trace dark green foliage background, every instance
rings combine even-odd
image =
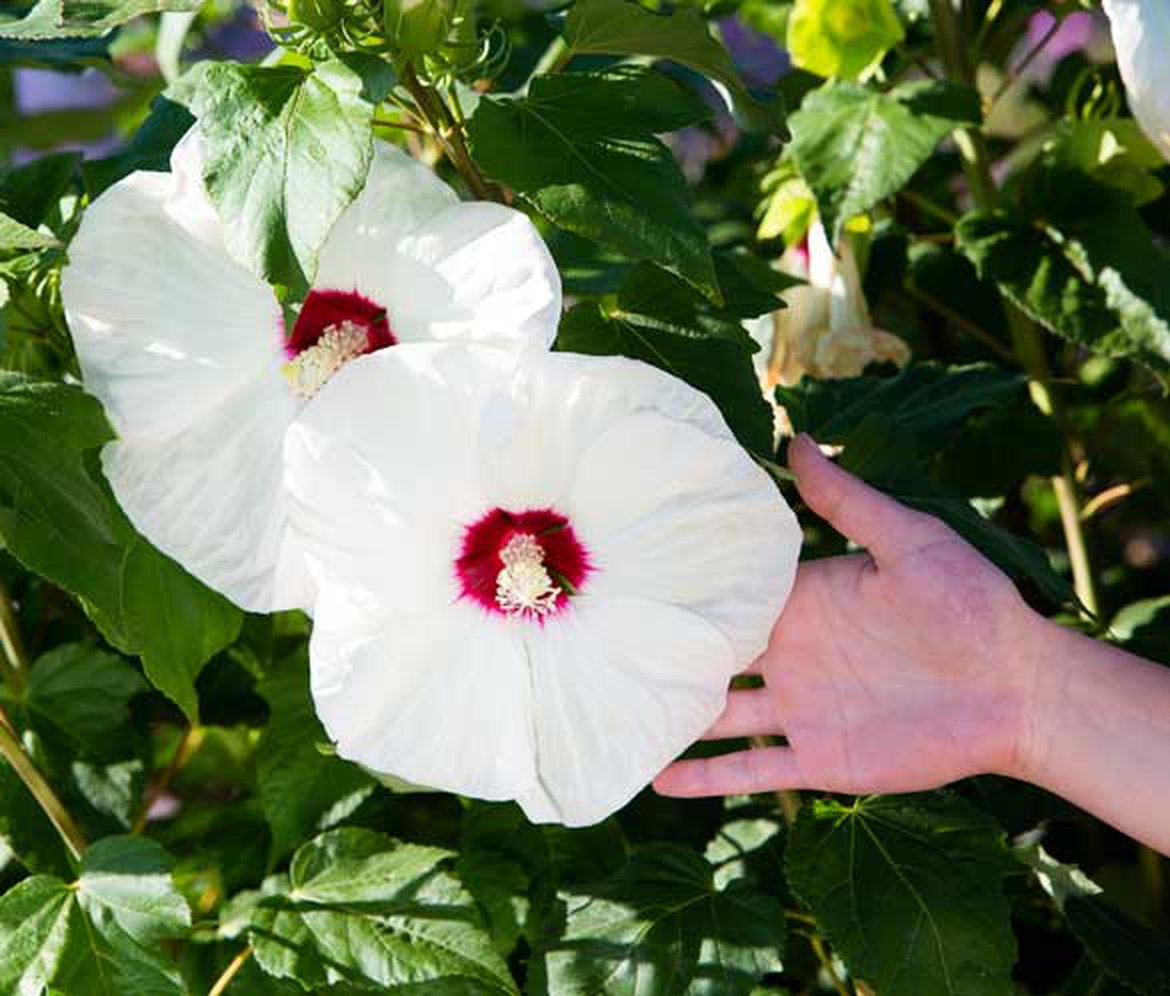
[[[843,447],[846,466],[901,500],[944,518],[1013,576],[1036,609],[1170,664],[1170,260],[1166,164],[1139,146],[1103,165],[1090,153],[1103,130],[1132,135],[1115,66],[1069,54],[1046,81],[1015,86],[1036,122],[1025,137],[987,128],[988,92],[972,89],[972,55],[1004,74],[1020,64],[1023,27],[1042,8],[1062,17],[1091,3],[965,0],[958,47],[927,0],[897,0],[906,36],[868,81],[826,82],[796,69],[771,88],[749,88],[711,25],[732,15],[782,41],[789,1],[721,0],[677,5],[579,0],[550,15],[507,0],[460,2],[301,0],[272,35],[288,50],[280,66],[197,59],[220,26],[241,15],[236,0],[42,0],[0,7],[0,689],[7,743],[18,742],[77,826],[73,854],[15,769],[0,760],[0,996],[352,993],[672,996],[1170,994],[1170,884],[1164,860],[1039,790],[990,777],[907,797],[742,798],[680,802],[645,793],[602,825],[578,831],[529,825],[515,806],[397,791],[331,754],[308,693],[307,619],[244,615],[138,536],[102,480],[98,452],[112,434],[98,403],[83,392],[61,308],[58,275],[87,202],[134,169],[166,170],[169,150],[197,118],[209,148],[208,187],[238,256],[294,303],[307,286],[328,227],[363,186],[374,139],[406,144],[467,196],[502,196],[537,219],[556,254],[570,299],[555,349],[635,357],[662,367],[712,396],[745,449],[775,470],[783,465],[743,320],[773,312],[790,281],[769,266],[785,246],[758,234],[760,217],[778,208],[776,177],[801,178],[830,229],[856,242],[876,323],[909,342],[915,362],[843,381],[804,381],[776,392],[794,428]],[[13,74],[24,67],[98,71],[119,82],[120,96],[100,110],[21,112]],[[1050,478],[1065,473],[1077,492],[1093,591],[1075,577]],[[186,71],[168,86],[154,68],[177,24]],[[808,518],[806,557],[841,553],[844,540]],[[114,132],[121,142],[101,159],[53,150]],[[1006,156],[1012,167],[997,189],[985,168]],[[710,155],[680,168],[694,146]]]

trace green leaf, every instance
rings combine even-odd
[[[786,866],[789,885],[810,910],[852,974],[886,996],[1007,996],[1014,991],[1010,975],[1016,954],[1009,907],[1001,885],[1009,858],[999,826],[989,817],[955,797],[925,794],[896,797],[870,797],[847,804],[819,799],[803,806],[789,837]]]
[[[102,159],[85,161],[82,168],[86,186],[91,198],[96,197],[115,183],[137,170],[164,172],[169,171],[169,159],[173,148],[194,123],[195,119],[186,108],[164,96],[154,99],[150,113],[128,144],[114,155]]]
[[[474,158],[488,175],[512,188],[553,224],[612,247],[633,259],[654,261],[716,299],[719,292],[705,230],[691,212],[688,186],[671,153],[655,135],[704,118],[708,112],[700,100],[670,79],[651,70],[629,67],[601,73],[570,73],[533,79],[526,98],[482,98],[468,125]]]
[[[821,76],[851,79],[860,76],[878,64],[887,51],[902,40],[905,34],[890,0],[797,0],[787,22],[787,47],[795,66]]]
[[[534,992],[543,996],[591,996],[598,993],[636,993],[640,996],[703,996],[712,992],[725,996],[747,996],[766,973],[781,971],[785,936],[784,912],[778,900],[737,884],[717,889],[711,868],[703,858],[680,845],[662,844],[641,848],[620,872],[596,886],[566,894],[567,924],[563,937],[544,952],[530,970],[536,973]]]
[[[564,36],[571,54],[597,54],[643,56],[666,59],[686,66],[723,84],[754,126],[767,131],[781,131],[783,127],[783,105],[778,100],[771,104],[764,104],[749,93],[726,49],[717,41],[697,8],[679,5],[666,14],[655,13],[629,0],[577,0],[570,10],[564,27]]]
[[[771,409],[763,398],[752,362],[752,347],[748,343],[732,340],[710,331],[622,308],[608,314],[597,304],[581,303],[572,308],[561,321],[555,349],[594,355],[623,355],[655,365],[707,394],[716,403],[736,438],[749,450],[762,455],[771,451],[773,436]]]
[[[1119,610],[1111,622],[1108,629],[1110,636],[1120,641],[1127,650],[1146,658],[1170,665],[1170,595],[1166,595],[1137,601]]]
[[[284,856],[294,845],[315,833],[333,826],[350,815],[375,789],[375,782],[357,766],[321,752],[316,745],[329,741],[315,713],[309,689],[307,657],[299,654],[270,673],[256,687],[269,705],[270,715],[256,750],[256,772],[261,801],[272,832],[271,856],[274,861]]]
[[[13,769],[6,762],[0,765],[0,842],[9,849],[26,868],[33,872],[50,872],[66,874],[70,871],[69,861],[59,834]]]
[[[869,415],[880,412],[900,430],[912,433],[920,440],[934,447],[949,439],[971,413],[1002,405],[1021,392],[1026,380],[1021,374],[983,363],[950,368],[933,362],[909,365],[891,377],[866,376],[833,380],[805,379],[791,387],[776,387],[776,401],[785,407],[796,430],[809,433],[820,443],[839,444]]]
[[[264,66],[211,62],[200,64],[170,90],[176,100],[185,103],[196,116],[208,149],[204,177],[207,189],[220,214],[229,251],[258,274],[274,282],[295,285],[314,276],[318,252],[335,221],[363,188],[372,157],[372,104],[363,98],[363,78],[346,64],[336,60],[317,65],[311,72],[290,65]]]
[[[140,675],[122,659],[91,646],[67,644],[55,648],[39,658],[31,670],[26,702],[32,723],[43,736],[48,735],[72,748],[72,753],[104,760],[113,760],[125,756],[129,731],[129,700],[147,687]]]
[[[142,836],[107,837],[92,844],[83,856],[77,890],[79,902],[93,923],[104,930],[111,922],[140,944],[148,945],[163,939],[181,936],[191,924],[190,912],[184,899],[175,888],[170,874],[174,861],[157,842]]]
[[[80,879],[71,885],[58,878],[44,875],[27,879],[0,898],[0,993],[40,993],[45,990],[77,996],[180,996],[187,991],[175,966],[156,950],[155,940],[183,933],[189,924],[189,912],[163,869],[169,859],[158,845],[141,838],[112,838],[96,842],[84,857]]]
[[[0,253],[21,250],[32,250],[52,247],[57,244],[56,240],[52,237],[33,230],[0,211]]]
[[[198,9],[204,0],[39,0],[22,19],[0,23],[0,38],[28,41],[85,37],[98,37],[139,16],[166,11],[188,11]]]
[[[0,210],[22,225],[35,229],[48,218],[64,193],[68,190],[76,174],[81,158],[77,153],[63,153],[41,157],[4,175],[0,182]]]
[[[1108,356],[1125,356],[1142,363],[1164,378],[1170,378],[1170,257],[1163,251],[1126,194],[1092,180],[1077,171],[1039,166],[1028,179],[1018,212],[976,212],[963,217],[956,229],[957,246],[972,260],[982,277],[996,282],[1004,294],[1033,319],[1068,341]]]
[[[125,652],[141,656],[149,680],[176,701],[193,720],[198,714],[193,681],[206,660],[236,637],[243,617],[238,610],[154,549],[135,531],[92,470],[94,451],[113,436],[97,401],[73,386],[29,381],[16,375],[0,373],[0,537],[10,552],[27,567],[77,596],[110,642]]]
[[[1063,864],[1053,859],[1038,843],[1017,849],[1017,857],[1032,869],[1041,886],[1062,913],[1071,931],[1084,946],[1089,957],[1107,973],[1141,996],[1170,996],[1170,939],[1138,922],[1102,898],[1102,889],[1075,866]]]
[[[789,121],[793,134],[791,150],[802,176],[816,196],[823,223],[835,241],[843,225],[854,216],[867,211],[902,188],[930,156],[939,141],[959,126],[980,121],[978,94],[967,88],[945,81],[913,81],[883,93],[855,83],[830,83],[807,95]]]
[[[251,897],[250,935],[257,961],[271,976],[296,979],[308,988],[347,983],[362,989],[434,982],[436,992],[514,994],[518,993],[504,960],[495,952],[471,897],[442,866],[454,856],[449,851],[399,842],[371,831],[347,829],[331,831],[302,846],[294,855],[287,884],[276,878],[267,884],[267,895]]]

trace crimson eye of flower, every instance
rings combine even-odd
[[[302,398],[311,398],[336,371],[353,358],[395,344],[397,340],[391,329],[386,308],[355,291],[312,289],[306,297],[286,345],[290,359],[282,369],[293,393]]]
[[[580,590],[592,569],[587,552],[566,517],[548,508],[515,513],[497,507],[466,528],[455,568],[463,597],[472,600],[491,613],[530,618],[539,618],[562,611]]]

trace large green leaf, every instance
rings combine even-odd
[[[517,990],[505,962],[494,949],[471,897],[443,866],[454,856],[449,851],[399,842],[368,830],[333,830],[304,845],[295,853],[287,880],[270,879],[265,894],[254,894],[237,903],[247,920],[256,959],[269,975],[298,980],[306,989],[344,983],[362,990],[431,983],[437,988],[420,992],[471,994],[515,994]]]
[[[307,659],[302,653],[266,675],[256,688],[269,704],[270,716],[256,750],[256,771],[261,801],[272,832],[272,858],[281,858],[298,842],[345,819],[377,786],[359,767],[319,751],[318,746],[329,741],[316,715],[310,696]]]
[[[363,188],[372,157],[372,104],[364,98],[362,75],[336,59],[307,71],[291,65],[263,66],[215,62],[202,63],[169,91],[195,114],[207,146],[204,180],[222,219],[228,250],[257,273],[277,283],[294,284],[313,279],[318,251],[335,221]]]
[[[957,246],[973,261],[982,277],[996,282],[1004,294],[1029,316],[1063,338],[1104,355],[1129,357],[1147,365],[1164,378],[1170,378],[1170,260],[1125,193],[1094,181],[1076,171],[1039,166],[1023,188],[1018,212],[978,212],[965,216],[956,227]]]
[[[80,996],[180,996],[187,991],[175,966],[156,948],[158,939],[180,935],[191,922],[186,903],[176,892],[168,874],[169,859],[157,844],[140,838],[111,838],[94,843],[83,859],[80,878],[71,884],[47,874],[27,879],[0,898],[0,992],[35,994],[46,990]]]
[[[529,969],[536,973],[532,991],[541,996],[592,996],[599,993],[647,996],[747,996],[766,973],[781,971],[785,936],[784,912],[778,900],[736,883],[718,889],[709,863],[694,852],[678,845],[660,844],[637,850],[625,868],[603,883],[565,895],[567,922],[563,936],[541,953],[540,960]]]
[[[941,81],[914,81],[884,93],[855,83],[830,83],[807,95],[798,110],[789,117],[793,136],[791,150],[803,178],[815,194],[823,222],[834,238],[844,223],[900,190],[927,160],[940,140],[956,128],[980,120],[978,95],[963,86]]]
[[[667,77],[648,69],[628,67],[600,73],[570,73],[533,79],[526,98],[482,98],[468,124],[474,158],[489,176],[511,187],[549,221],[572,232],[606,244],[634,259],[652,260],[714,297],[718,295],[717,282],[704,228],[692,214],[687,184],[670,152],[655,135],[706,118],[708,111],[700,100]]]
[[[1023,390],[1025,379],[1018,373],[987,364],[947,367],[934,362],[909,365],[891,377],[866,376],[834,380],[804,379],[794,387],[776,387],[776,400],[785,407],[794,426],[823,443],[841,443],[870,413],[881,413],[893,421],[899,429],[914,433],[919,440],[935,445],[947,439],[972,412],[1001,405]]]
[[[0,210],[21,224],[34,229],[47,219],[74,179],[81,159],[77,153],[61,153],[41,157],[7,173],[0,180]]]
[[[123,23],[143,15],[165,11],[188,11],[198,9],[204,0],[39,0],[22,19],[0,23],[0,38],[28,41],[50,40],[64,38],[96,37],[106,34]]]
[[[0,539],[23,565],[77,596],[111,642],[123,651],[141,656],[149,679],[194,718],[198,713],[193,681],[206,660],[236,637],[243,616],[235,607],[188,575],[181,567],[155,550],[135,531],[94,471],[94,451],[113,436],[97,401],[73,386],[30,381],[17,375],[0,373]]]
[[[125,756],[128,734],[130,698],[147,688],[139,673],[122,659],[91,646],[66,644],[55,648],[38,659],[30,674],[26,702],[32,723],[42,736],[51,736],[78,755],[110,760]]]
[[[1014,991],[1011,979],[1016,947],[1002,881],[1009,859],[1000,828],[991,818],[956,798],[927,794],[859,799],[848,805],[824,799],[805,804],[789,836],[786,865],[789,885],[811,911],[851,972],[885,996],[1007,996]]]
[[[737,105],[755,126],[767,130],[780,130],[783,126],[783,103],[764,104],[749,94],[727,50],[713,37],[706,21],[696,7],[678,6],[667,13],[654,13],[630,0],[578,0],[570,9],[563,32],[571,53],[646,56],[667,59],[687,66],[727,87]]]

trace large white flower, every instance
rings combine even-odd
[[[220,221],[204,190],[202,142],[193,130],[174,151],[171,174],[136,172],[99,197],[85,214],[62,279],[62,297],[87,388],[101,400],[119,438],[103,450],[103,466],[119,502],[140,531],[199,578],[249,610],[265,611],[307,604],[309,596],[287,539],[281,456],[284,431],[305,403],[348,359],[395,343],[446,340],[547,347],[555,334],[561,302],[559,277],[547,249],[526,216],[497,204],[463,202],[428,170],[391,146],[379,145],[364,191],[339,219],[323,248],[313,286],[288,332],[273,290],[227,255]]]
[[[756,355],[757,370],[768,394],[777,383],[790,387],[805,376],[828,379],[859,376],[870,363],[887,362],[903,365],[910,359],[910,350],[902,339],[873,325],[864,295],[856,260],[848,243],[844,241],[835,255],[820,221],[813,221],[806,245],[790,247],[781,259],[781,269],[808,282],[784,292],[785,308],[750,324],[748,330],[763,347]]]
[[[1126,90],[1130,108],[1144,131],[1166,159],[1170,161],[1170,88],[1167,84],[1166,61],[1170,46],[1170,4],[1165,0],[1104,0],[1103,5],[1109,20],[1118,65]]]
[[[291,520],[309,554],[320,592],[311,643],[312,690],[319,715],[342,756],[407,781],[489,799],[517,799],[533,820],[588,825],[623,805],[720,714],[730,678],[762,652],[792,584],[801,540],[797,521],[768,477],[739,447],[710,399],[659,370],[625,359],[418,344],[370,356],[345,368],[299,417],[286,438]]]

